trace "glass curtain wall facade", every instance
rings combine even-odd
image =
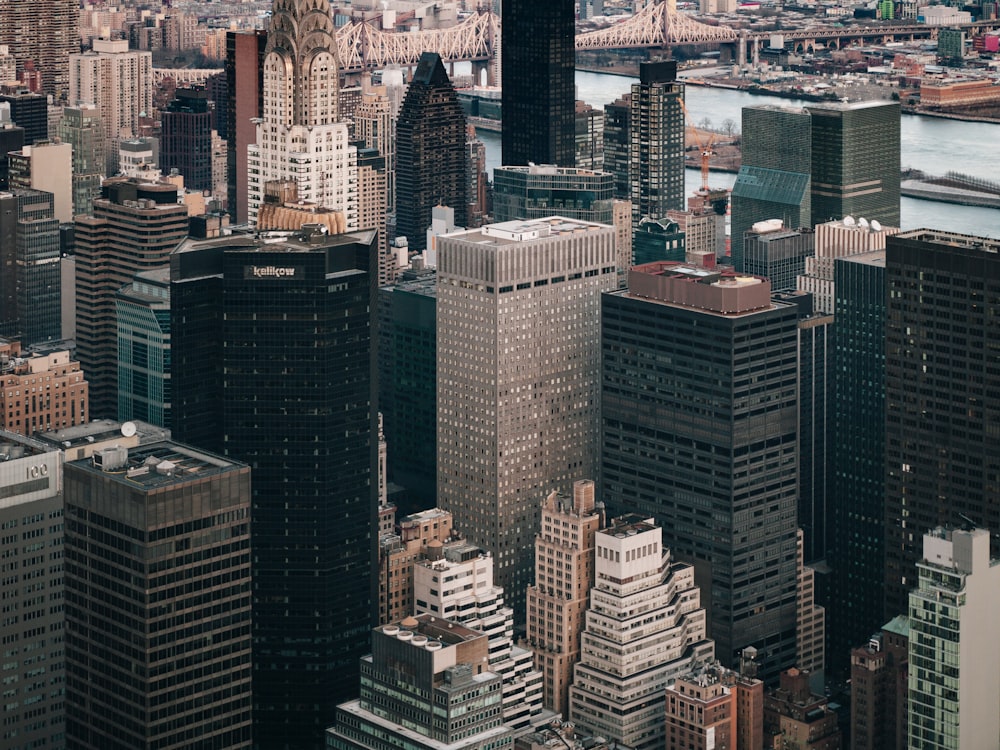
[[[171,396],[169,266],[136,275],[136,280],[121,289],[116,296],[116,315],[118,330],[118,419],[122,421],[138,420],[163,427],[170,428]]]

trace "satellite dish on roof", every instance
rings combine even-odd
[[[870,223],[870,227],[871,231],[876,232],[882,232],[882,226],[878,220],[872,220]]]
[[[856,223],[853,217],[848,215],[843,218],[843,225],[847,227],[853,227]]]
[[[121,426],[121,434],[125,437],[130,437],[135,435],[137,431],[137,427],[135,423],[130,421],[126,421]]]

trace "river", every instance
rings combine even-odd
[[[901,122],[901,164],[934,175],[943,175],[949,170],[989,179],[996,179],[996,166],[1000,159],[1000,125],[903,114]],[[901,201],[901,224],[903,229],[930,228],[1000,238],[1000,209],[970,207],[903,197]],[[744,106],[771,104],[790,106],[805,106],[811,102],[756,95],[734,90],[687,86],[685,94],[685,103],[693,121],[697,123],[707,118],[718,128],[727,118],[741,124],[741,111]],[[576,71],[577,98],[595,107],[601,107],[629,91],[634,78],[607,74]],[[499,133],[480,131],[479,136],[486,145],[488,170],[499,166],[501,146]],[[714,187],[731,187],[736,175],[713,172],[710,184]],[[690,194],[700,186],[700,171],[688,168],[686,176],[687,189]]]

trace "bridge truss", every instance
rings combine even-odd
[[[737,33],[727,26],[713,26],[696,21],[687,15],[676,10],[676,0],[657,0],[630,18],[603,29],[579,35],[575,39],[577,50],[655,47],[665,48],[673,45],[707,43],[733,42],[737,40]]]

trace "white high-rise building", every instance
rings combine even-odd
[[[94,104],[99,111],[105,137],[106,173],[111,176],[117,173],[117,142],[139,136],[140,116],[151,116],[153,80],[151,52],[130,50],[127,40],[94,39],[91,51],[69,55],[69,101],[71,105]]]
[[[265,54],[263,79],[263,117],[257,121],[256,143],[248,146],[248,219],[254,225],[269,182],[290,180],[297,184],[297,200],[344,213],[347,230],[358,229],[357,149],[351,145],[348,124],[339,120],[339,65],[335,32],[328,0],[275,0],[273,8]]]
[[[693,566],[673,561],[670,551],[662,546],[662,530],[650,519],[632,515],[620,517],[595,535],[595,579],[581,639],[581,657],[574,670],[574,677],[569,696],[571,720],[592,733],[639,750],[661,750],[665,745],[665,688],[679,676],[690,672],[694,665],[714,660],[714,642],[706,638],[706,614],[700,603],[700,591],[695,584]]]
[[[489,670],[502,677],[502,707],[503,723],[516,730],[529,728],[542,711],[542,674],[534,669],[532,652],[513,644],[513,611],[504,604],[504,589],[493,584],[493,558],[477,546],[461,541],[444,545],[437,540],[427,544],[427,559],[414,563],[413,576],[415,611],[455,621],[486,634],[488,638]]]
[[[600,293],[617,288],[615,230],[612,226],[561,217],[507,222],[437,237],[437,300],[438,504],[453,514],[457,531],[494,555],[497,583],[504,588],[517,617],[523,618],[526,588],[534,578],[533,541],[540,528],[540,500],[553,490],[568,491],[576,480],[595,476],[597,470],[600,387]]]
[[[923,560],[917,564],[919,583],[909,595],[908,747],[947,750],[973,750],[1000,747],[1000,651],[997,647],[997,624],[1000,620],[1000,560],[990,558],[990,533],[985,529],[949,530],[938,528],[923,536]]]

